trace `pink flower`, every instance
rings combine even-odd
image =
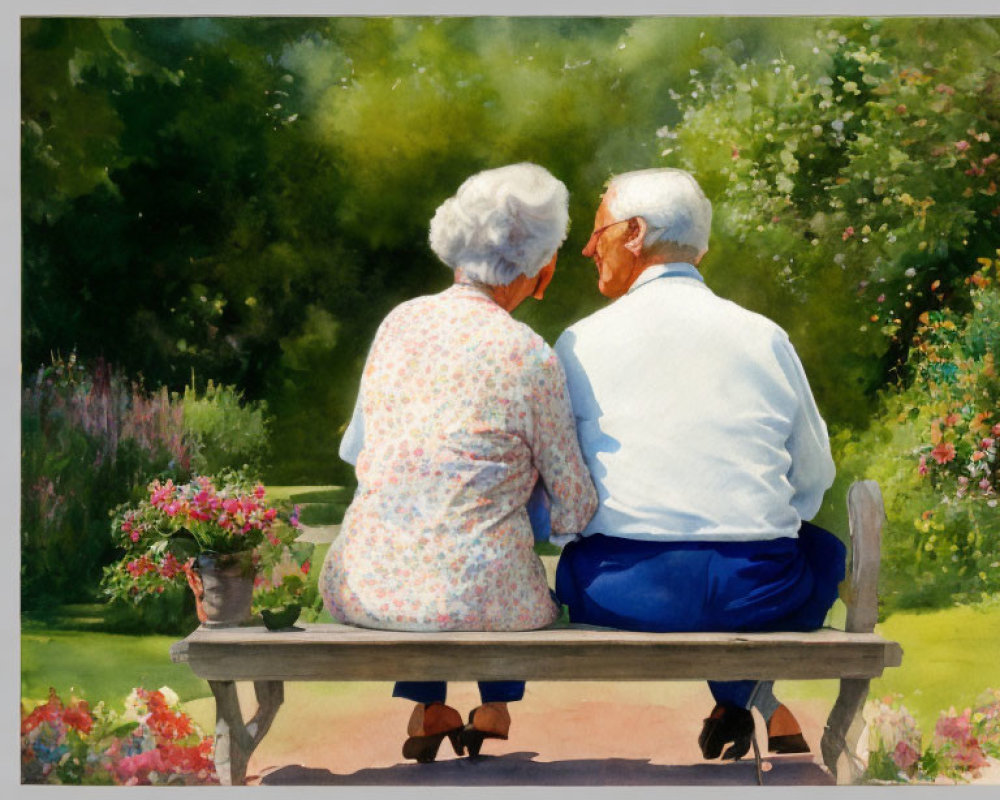
[[[989,437],[982,439],[981,446],[984,450],[988,450],[989,448],[993,447],[995,443],[995,439]]]
[[[935,727],[935,734],[943,738],[961,742],[968,738],[971,734],[970,710],[966,709],[963,714],[957,715],[953,706],[947,713],[943,712]]]
[[[918,468],[918,473],[922,476],[927,475],[929,471],[926,461],[926,456],[922,455],[920,458]]]
[[[961,140],[954,143],[955,149],[959,151],[964,151],[968,149],[970,145],[966,140]]]
[[[258,499],[262,499],[265,495],[266,491],[264,486],[260,484],[256,484],[258,485],[254,489],[254,496]]]
[[[984,478],[979,482],[978,486],[983,493],[988,495],[994,493],[989,478]]]
[[[855,233],[853,226],[848,226],[843,232],[842,236],[842,240],[846,241],[848,239],[852,237]]]
[[[908,742],[900,740],[897,744],[891,755],[892,760],[900,769],[905,770],[917,763],[920,757],[920,753]]]
[[[1000,423],[996,423],[991,430],[991,433],[995,436],[1000,436]]]
[[[880,294],[877,299],[878,304],[879,303],[883,303],[884,302],[886,298],[885,294]]]

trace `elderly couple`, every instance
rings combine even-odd
[[[381,323],[367,358],[354,414],[339,451],[356,469],[358,488],[322,570],[320,583],[326,606],[337,620],[362,627],[416,631],[514,631],[541,628],[556,620],[564,603],[572,622],[641,631],[739,631],[808,630],[820,627],[844,575],[845,549],[835,536],[809,524],[834,476],[827,432],[794,349],[784,331],[767,319],[713,294],[696,268],[707,249],[712,207],[691,174],[671,168],[619,174],[606,187],[584,255],[596,262],[599,291],[614,302],[565,330],[553,349],[509,313],[528,297],[542,300],[568,227],[568,189],[542,167],[524,163],[476,173],[439,207],[430,224],[430,247],[454,273],[454,284],[443,292],[402,303]],[[432,762],[445,736],[458,754],[478,755],[485,738],[507,739],[510,723],[507,703],[523,698],[523,681],[480,682],[481,703],[467,718],[446,704],[445,682],[397,682],[393,694],[415,702],[402,752],[405,758]],[[808,751],[795,716],[774,697],[771,681],[709,682],[716,705],[704,722],[699,743],[705,758],[739,759],[750,747],[755,706],[766,721],[771,752]],[[532,541],[549,535],[563,547],[552,594]]]

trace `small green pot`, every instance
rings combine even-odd
[[[270,630],[279,630],[291,627],[299,617],[301,610],[300,604],[290,604],[274,609],[262,609],[261,614],[265,627]]]

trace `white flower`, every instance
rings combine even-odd
[[[163,695],[165,701],[169,707],[174,707],[178,705],[179,701],[179,697],[173,690],[166,686],[162,686],[158,691]]]
[[[121,720],[128,722],[141,722],[145,715],[139,715],[140,708],[144,708],[145,704],[139,697],[138,689],[134,689],[126,698],[124,702],[124,713]]]

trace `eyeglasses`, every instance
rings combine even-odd
[[[593,231],[589,240],[584,250],[595,248],[600,238],[606,230],[616,225],[629,222],[631,220],[625,219],[627,220],[618,220]]]

